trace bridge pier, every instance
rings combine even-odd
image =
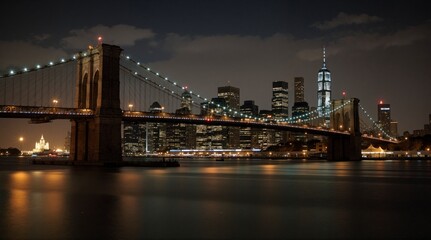
[[[340,131],[347,131],[351,134],[342,135],[340,134],[328,136],[328,147],[327,151],[328,155],[328,160],[333,161],[357,161],[361,160],[361,137],[359,119],[359,99],[355,98],[350,99],[332,100],[331,107],[332,109],[330,118],[331,128]]]
[[[361,160],[361,136],[347,135],[333,135],[328,137],[328,147],[327,151],[328,155],[327,157],[329,161],[357,161]]]
[[[119,59],[122,49],[117,46],[103,44],[89,50],[89,54],[83,54],[78,57],[78,71],[76,85],[75,107],[91,109],[94,113],[94,118],[83,120],[73,120],[71,128],[71,146],[70,159],[73,161],[90,162],[102,164],[120,162],[122,161],[121,140],[121,128],[122,114],[119,96],[120,91],[119,72]]]

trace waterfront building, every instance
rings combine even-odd
[[[322,67],[318,72],[318,77],[317,81],[318,85],[317,98],[317,106],[318,116],[324,119],[321,123],[323,125],[329,126],[329,121],[330,117],[329,114],[331,107],[331,81],[332,83],[331,77],[331,73],[327,67],[326,64],[326,50],[327,49],[323,48],[323,63]]]
[[[274,129],[270,129],[262,128],[257,131],[257,135],[258,135],[257,139],[258,143],[258,148],[262,149],[266,149],[271,146],[276,144],[275,139],[275,131]],[[271,110],[260,110],[258,115],[262,118],[268,119],[270,121],[274,119],[273,114]]]
[[[166,145],[166,123],[148,122],[146,125],[147,129],[146,130],[147,141],[146,142],[146,151],[152,153],[159,152],[163,152],[167,150]],[[162,113],[164,109],[158,102],[154,102],[150,107],[150,109],[149,109],[151,113]]]
[[[49,146],[49,142],[46,142],[43,136],[42,134],[40,141],[35,143],[35,148],[33,150],[34,154],[35,153],[47,151],[50,149]]]
[[[227,136],[228,138],[227,128],[229,127],[223,126],[197,125],[196,128],[196,148],[202,150],[221,149],[225,149],[227,145]],[[201,104],[201,114],[206,115],[210,117],[215,116],[224,116],[226,112],[227,106],[226,99],[221,97],[212,98],[210,102],[205,102]]]
[[[258,148],[258,133],[257,129],[249,127],[241,127],[240,130],[240,148],[243,149],[247,149]],[[244,103],[240,108],[241,113],[245,115],[252,116],[258,116],[258,107],[253,100],[247,100],[249,101],[244,101]]]
[[[124,122],[123,127],[123,155],[126,156],[137,156],[145,154],[146,150],[146,124],[144,123],[128,122]]]
[[[196,126],[192,124],[180,123],[170,123],[166,125],[167,147],[169,150],[174,149],[196,149]],[[177,109],[175,115],[187,115],[191,114],[191,108],[192,98],[190,93],[186,90],[182,93],[181,108]]]

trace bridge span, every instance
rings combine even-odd
[[[64,67],[71,62],[76,62],[76,67],[73,74],[74,88],[69,80],[66,84],[59,83],[57,79],[43,79],[54,75],[53,70],[56,66],[53,62],[43,67],[38,65],[33,69],[27,69],[0,76],[3,83],[4,91],[3,96],[0,100],[0,118],[28,118],[34,123],[42,123],[57,119],[71,119],[71,161],[103,162],[122,161],[121,136],[121,122],[151,122],[184,123],[202,125],[215,125],[274,129],[280,131],[302,132],[315,135],[320,135],[328,137],[328,160],[361,160],[361,138],[372,139],[379,141],[396,142],[391,140],[373,138],[368,136],[361,135],[359,124],[358,98],[333,100],[330,115],[331,128],[316,127],[302,124],[288,123],[294,121],[271,121],[267,119],[240,114],[236,110],[226,109],[227,113],[233,112],[229,117],[219,116],[196,115],[192,114],[186,115],[166,113],[153,113],[141,111],[124,110],[133,106],[132,102],[138,105],[145,105],[156,97],[169,103],[175,100],[181,100],[181,96],[175,91],[180,91],[186,88],[135,61],[121,55],[121,47],[105,44],[101,44],[96,47],[74,55],[72,59],[59,61],[58,67]],[[58,94],[62,92],[75,96],[71,100],[73,107],[57,107],[58,101],[50,102],[50,94]],[[189,92],[193,106],[201,107],[198,101],[208,101],[197,93]],[[27,95],[20,99],[16,99],[24,86],[27,90]],[[72,73],[62,74],[61,79],[69,79]],[[29,80],[28,74],[36,74],[35,81]],[[10,85],[6,80],[17,76],[19,81],[10,81]],[[36,103],[37,96],[41,99],[40,103]],[[14,104],[17,102],[26,102],[27,104]],[[42,71],[52,71],[44,75]],[[53,82],[53,87],[49,86],[49,82]],[[62,85],[65,90],[58,90]],[[142,84],[147,88],[142,90]],[[330,116],[319,116],[326,118]]]

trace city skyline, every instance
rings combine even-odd
[[[294,77],[304,77],[306,102],[316,107],[317,73],[321,65],[321,48],[325,45],[327,49],[327,61],[332,73],[332,99],[341,98],[341,92],[346,91],[348,97],[357,97],[377,120],[377,114],[374,110],[380,99],[392,106],[392,118],[398,121],[400,133],[422,128],[429,113],[430,72],[426,70],[430,58],[430,22],[422,2],[415,4],[397,3],[388,11],[383,3],[353,2],[342,4],[311,2],[325,10],[323,15],[303,3],[273,1],[205,2],[189,1],[181,4],[164,1],[148,2],[146,7],[140,7],[140,3],[126,2],[115,9],[105,2],[105,15],[95,12],[87,19],[75,18],[72,13],[82,11],[82,15],[90,15],[89,9],[95,9],[99,3],[85,3],[86,8],[71,6],[53,2],[21,4],[17,1],[2,7],[9,10],[1,16],[2,28],[6,33],[0,39],[0,72],[4,73],[9,69],[57,59],[86,48],[90,44],[97,44],[97,35],[102,35],[106,43],[118,44],[136,59],[144,61],[149,65],[210,98],[216,95],[217,87],[231,85],[241,89],[241,103],[245,100],[254,100],[261,109],[271,109],[271,81],[287,81],[292,87]],[[70,129],[68,120],[41,125],[28,125],[27,120],[1,119],[0,147],[8,147],[5,142],[18,147],[18,137],[25,136],[24,146],[31,145],[43,134],[56,146],[63,144],[65,135]],[[53,9],[47,4],[54,4],[59,10],[48,13],[45,9]],[[147,9],[139,17],[135,9]],[[202,13],[191,10],[193,6]],[[193,18],[186,14],[193,12]],[[163,8],[163,16],[158,15]],[[291,91],[289,98],[294,99]],[[172,21],[179,18],[184,21]],[[293,104],[289,104],[289,113]]]

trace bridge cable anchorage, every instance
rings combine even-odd
[[[359,102],[359,106],[362,111],[372,123],[374,127],[378,129],[381,133],[390,140],[392,141],[396,141],[396,139],[397,138],[393,137],[381,128],[377,122],[373,119],[363,107]],[[371,127],[368,128],[371,129]]]

